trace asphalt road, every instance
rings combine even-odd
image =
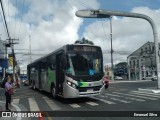
[[[134,120],[132,119],[137,120],[137,119],[142,120],[160,120],[160,117],[156,117],[156,115],[160,115],[160,93],[155,94],[155,93],[146,92],[142,91],[139,91],[138,88],[152,88],[156,87],[157,83],[156,81],[139,81],[135,82],[118,82],[110,83],[110,85],[105,94],[94,97],[79,98],[73,99],[61,99],[63,98],[52,99],[52,98],[49,93],[37,90],[36,91],[32,89],[28,86],[21,86],[21,88],[17,88],[15,93],[12,98],[12,104],[16,106],[12,106],[12,111],[17,111],[18,108],[22,111],[48,111],[47,116],[42,120]],[[5,100],[2,89],[0,91],[1,98],[0,99],[1,103]],[[141,115],[147,115],[147,117],[138,117],[136,116],[140,114]],[[35,119],[39,120],[39,118],[30,118],[31,120],[35,120]],[[52,117],[51,113],[52,114],[53,114],[57,116],[58,117]],[[59,116],[63,116],[64,117],[59,117]],[[132,116],[133,117],[128,117],[128,116]]]

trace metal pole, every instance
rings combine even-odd
[[[134,13],[121,12],[117,11],[100,10],[99,11],[98,15],[99,14],[104,15],[117,16],[130,17],[137,18],[141,18],[147,20],[150,24],[152,28],[153,32],[155,46],[156,58],[157,73],[158,80],[157,81],[158,83],[157,88],[160,89],[160,71],[159,56],[159,48],[158,37],[157,30],[155,24],[152,19],[148,16],[142,14]]]
[[[155,48],[156,58],[157,74],[158,79],[157,82],[158,83],[157,86],[159,90],[160,88],[160,70],[159,55],[159,48],[158,37],[157,30],[155,24],[152,19],[148,16],[143,14],[133,13],[123,12],[117,11],[101,10],[80,10],[76,12],[76,16],[80,17],[97,18],[104,18],[112,16],[119,16],[126,17],[139,18],[144,19],[148,21],[152,27],[154,39]]]
[[[11,44],[11,49],[12,49],[12,56],[13,56],[13,80],[15,82],[15,54],[14,54],[14,47],[13,44]],[[12,42],[13,43],[13,42]]]
[[[30,64],[32,62],[31,49],[31,36],[29,34],[29,52],[30,56],[29,54],[30,58]]]
[[[114,50],[113,52],[112,38],[112,16],[110,16],[110,32],[111,46],[111,62],[112,76],[112,81],[114,81],[114,72],[113,59],[113,54]]]

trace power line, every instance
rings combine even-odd
[[[0,0],[2,11],[5,24],[6,29],[7,31],[7,35],[10,40],[10,37],[7,24],[5,14],[3,6],[2,0]]]
[[[20,23],[19,31],[19,35],[17,36],[20,36],[20,32],[21,28],[22,20],[24,12],[24,8],[25,0],[23,0],[22,6],[21,10],[22,8],[22,11]]]
[[[3,17],[1,12],[0,12],[3,25],[3,26],[5,30],[5,34],[7,35],[7,31],[5,25]]]

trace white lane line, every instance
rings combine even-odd
[[[97,106],[98,104],[94,102],[86,102],[86,104],[93,106]]]
[[[145,92],[139,91],[131,91],[135,93],[139,93],[151,95],[155,96],[160,97],[160,94],[152,93]]]
[[[33,98],[28,98],[29,102],[30,111],[40,111],[40,110],[35,99]]]
[[[132,94],[138,94],[139,95],[152,97],[156,98],[160,98],[160,96],[156,96],[149,94],[144,93],[146,94],[143,93],[136,93],[132,92]]]
[[[74,104],[68,104],[73,108],[77,108],[82,107],[77,104],[73,103]]]
[[[126,94],[117,92],[113,92],[113,93],[123,95],[135,97],[147,99],[152,100],[157,100],[159,99],[152,98],[141,96],[130,94]]]
[[[17,105],[19,104],[19,100],[21,99],[13,99],[12,103],[13,103]]]
[[[124,103],[131,103],[131,101],[126,101],[124,100],[111,97],[110,99],[116,101],[118,101]]]
[[[141,102],[146,100],[136,98],[128,97],[118,95],[112,94],[106,94],[104,95],[108,96],[121,97],[125,98],[123,99],[128,99],[134,101],[138,101]]]
[[[95,97],[91,97],[89,98],[95,99],[108,104],[115,104],[117,103],[113,102],[99,98]]]
[[[155,95],[160,96],[160,94],[158,93],[152,93],[144,91],[131,91],[134,92],[144,93],[151,94]]]
[[[61,108],[52,100],[46,97],[42,97],[46,102],[52,110],[60,110]]]
[[[99,97],[104,97],[112,100],[117,101],[124,103],[131,103],[131,101],[128,101],[116,98],[112,97],[110,97],[102,95],[102,96]]]
[[[16,105],[12,103],[11,104],[14,108],[15,106],[16,111],[21,111],[21,109]],[[20,116],[19,117],[18,115],[16,120],[22,120]],[[1,101],[0,102],[1,103],[5,104],[5,102]]]

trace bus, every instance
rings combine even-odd
[[[58,96],[65,98],[74,98],[92,96],[103,94],[105,90],[105,84],[103,81],[103,75],[104,77],[103,68],[103,60],[102,51],[100,47],[98,46],[86,44],[69,44],[71,45],[66,45],[51,53],[27,65],[27,73],[29,81],[30,86],[34,89],[44,90],[42,91],[50,92],[54,98]]]

